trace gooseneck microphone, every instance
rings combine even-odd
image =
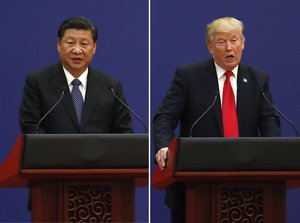
[[[59,99],[57,101],[45,114],[39,121],[36,126],[36,134],[39,134],[39,127],[41,123],[51,112],[61,101],[62,100],[64,95],[67,88],[68,87],[64,86],[61,89],[61,95]]]
[[[142,124],[145,130],[145,133],[148,133],[148,129],[147,129],[146,125],[142,119],[125,103],[115,94],[113,87],[109,87],[109,89],[117,100],[122,104],[136,117]]]
[[[199,117],[193,124],[190,129],[189,133],[189,137],[192,137],[192,132],[194,127],[204,116],[207,112],[211,110],[211,109],[214,105],[215,104],[218,97],[219,93],[217,90],[215,93],[214,99],[212,103]]]
[[[294,129],[296,136],[297,137],[299,137],[299,135],[298,131],[296,127],[289,118],[288,118],[278,109],[270,102],[266,96],[264,90],[262,90],[262,94],[264,98],[271,106],[273,108],[287,121]]]

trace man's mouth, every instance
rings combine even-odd
[[[234,57],[233,55],[230,55],[226,56],[226,58],[227,61],[231,61],[235,58]]]
[[[75,63],[80,63],[82,60],[82,58],[71,58],[71,60]]]

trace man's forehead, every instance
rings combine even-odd
[[[218,31],[214,33],[213,37],[215,38],[219,38],[230,37],[228,38],[235,37],[241,37],[241,32],[238,30],[235,30],[231,31]]]
[[[64,33],[64,36],[73,36],[82,35],[87,36],[87,35],[92,37],[92,32],[89,30],[81,29],[69,28],[71,29],[66,29]]]

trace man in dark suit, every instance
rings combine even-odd
[[[32,73],[27,76],[19,116],[20,125],[23,133],[56,133],[60,134],[67,133],[129,133],[133,132],[131,119],[128,111],[116,98],[113,94],[112,89],[121,100],[125,101],[121,83],[113,78],[95,70],[89,65],[96,51],[98,34],[97,28],[90,20],[83,17],[71,17],[63,22],[58,30],[57,49],[60,55],[61,62],[56,64]],[[55,108],[37,125],[42,118],[54,105]],[[55,106],[60,97],[63,99]]]
[[[156,151],[156,162],[162,170],[166,167],[168,146],[171,140],[174,136],[174,130],[180,122],[180,137],[186,137],[190,136],[197,137],[256,137],[261,136],[266,137],[277,136],[281,136],[280,121],[274,110],[267,102],[263,96],[263,92],[268,99],[272,101],[269,85],[269,78],[267,73],[260,69],[248,65],[240,64],[245,41],[242,22],[234,18],[226,17],[214,21],[207,26],[206,40],[208,49],[213,59],[202,62],[186,65],[178,68],[171,86],[159,109],[154,118],[154,144]],[[185,222],[185,204],[184,185],[180,184],[174,184],[167,190],[165,203],[171,208],[172,222]],[[201,114],[203,114],[212,105],[211,109],[192,127]],[[231,113],[228,113],[228,98],[232,99],[229,105],[235,109],[229,109]]]

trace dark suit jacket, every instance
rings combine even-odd
[[[215,66],[212,59],[207,61],[183,66],[177,69],[171,86],[159,109],[154,118],[154,145],[156,150],[163,147],[167,147],[170,141],[174,136],[174,130],[180,122],[180,137],[189,137],[190,128],[198,118],[213,102],[215,95],[218,95],[217,101],[210,111],[196,124],[191,135],[197,137],[223,137],[222,115],[217,76]],[[263,97],[262,92],[263,90],[267,98],[272,100],[269,84],[269,76],[263,71],[254,67],[240,64],[238,69],[237,90],[237,109],[239,129],[239,135],[242,137],[273,136],[281,136],[280,125],[280,121],[274,110],[266,101]],[[180,195],[173,190],[168,192],[169,196],[166,201],[171,205],[175,203],[174,197],[181,196],[181,202],[185,197]]]
[[[62,93],[62,89],[65,88],[65,93],[62,100],[40,124],[39,133],[55,133],[59,134],[70,133],[131,133],[133,130],[130,116],[127,109],[115,98],[109,88],[112,87],[118,96],[125,101],[124,95],[122,91],[122,86],[120,82],[108,76],[89,67],[87,82],[87,86],[81,127],[78,127],[75,110],[72,99],[61,63],[59,63],[33,73],[27,76],[23,94],[23,99],[20,108],[19,121],[23,133],[36,133],[36,125],[41,118],[58,100]]]

